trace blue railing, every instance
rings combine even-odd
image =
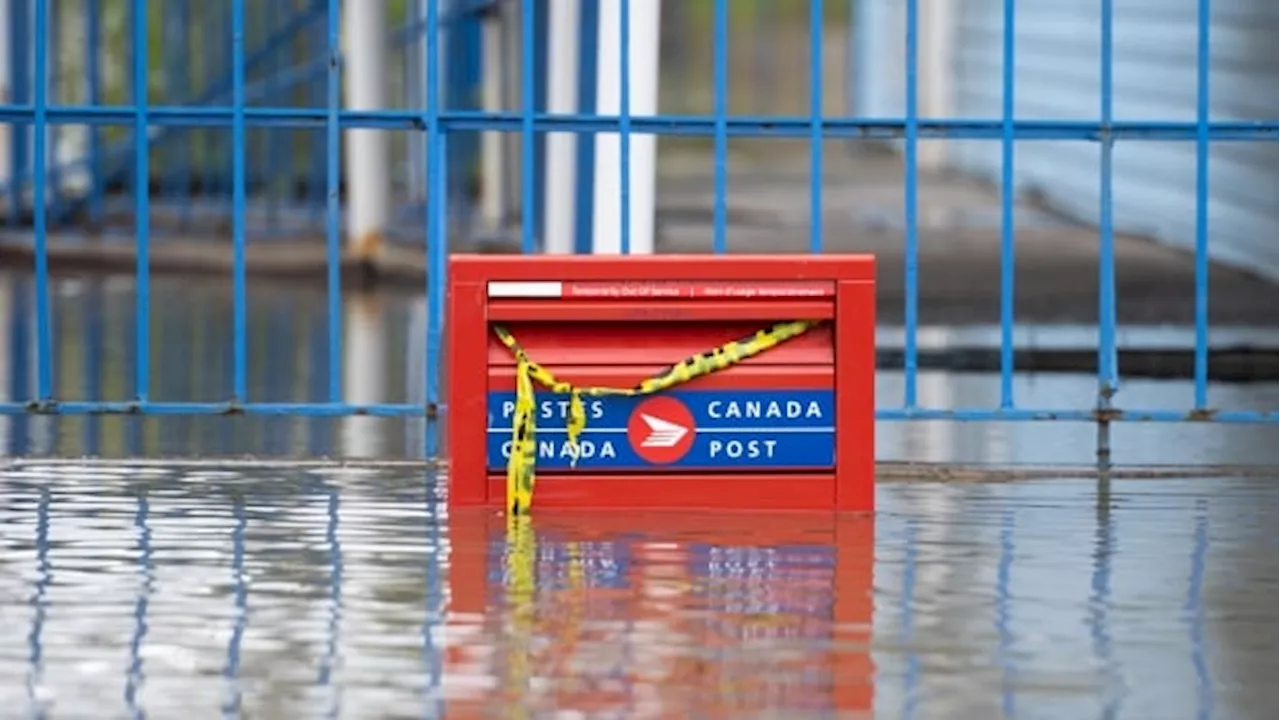
[[[230,14],[183,25],[197,6],[174,0],[178,19],[166,26],[164,68],[190,69],[180,46],[198,48],[205,77],[195,88],[187,77],[162,76],[164,104],[151,104],[137,91],[154,83],[154,17],[143,0],[84,0],[82,13],[90,56],[102,44],[102,16],[108,7],[129,11],[130,92],[108,97],[95,59],[86,60],[85,103],[66,103],[57,91],[57,15],[65,6],[48,0],[9,0],[11,8],[31,8],[29,48],[13,33],[13,104],[0,105],[0,120],[16,131],[9,185],[11,222],[18,223],[25,186],[32,194],[31,234],[34,256],[35,394],[0,403],[0,415],[247,415],[317,417],[368,416],[434,418],[442,409],[439,368],[451,213],[467,173],[455,166],[474,163],[476,132],[517,133],[521,144],[520,248],[534,252],[541,200],[537,175],[545,132],[621,134],[622,248],[630,247],[628,143],[632,134],[711,138],[713,151],[712,245],[717,253],[729,250],[726,194],[728,141],[738,138],[795,138],[808,143],[809,250],[824,253],[824,142],[834,138],[893,141],[904,153],[903,397],[877,411],[884,420],[1068,420],[1098,425],[1100,459],[1108,458],[1112,422],[1277,423],[1277,411],[1215,409],[1209,405],[1209,149],[1212,143],[1278,141],[1275,119],[1218,121],[1210,118],[1210,0],[1198,0],[1195,119],[1118,119],[1114,116],[1113,0],[1100,0],[1100,104],[1096,120],[1026,119],[1014,114],[1014,0],[1004,0],[1002,109],[997,118],[923,118],[918,108],[921,0],[905,0],[904,117],[832,116],[824,107],[824,27],[830,7],[815,0],[807,8],[808,112],[789,115],[730,114],[728,67],[730,2],[709,2],[712,53],[711,113],[634,116],[628,112],[628,6],[645,0],[622,0],[621,115],[547,114],[537,71],[544,66],[545,0],[519,3],[520,100],[518,109],[482,112],[471,97],[478,83],[476,25],[453,31],[489,9],[485,3],[445,8],[442,0],[422,0],[423,18],[403,10],[388,45],[396,52],[420,43],[423,62],[405,73],[405,87],[426,89],[417,105],[412,91],[398,99],[403,108],[345,111],[340,95],[339,0],[259,4],[230,0]],[[398,130],[418,138],[427,181],[416,246],[425,249],[427,311],[422,402],[354,403],[343,399],[340,129]],[[1013,167],[1016,142],[1064,139],[1097,144],[1100,161],[1096,396],[1088,409],[1020,406],[1015,396]],[[918,393],[920,142],[934,139],[995,141],[1001,148],[999,403],[994,407],[924,408]],[[1118,407],[1117,289],[1112,160],[1116,144],[1181,141],[1195,145],[1195,330],[1193,390],[1185,405],[1150,410]],[[151,255],[157,233],[153,197],[178,199],[179,212],[190,214],[192,175],[202,175],[205,187],[228,183],[232,264],[231,394],[213,401],[153,400]],[[249,212],[259,188],[282,180],[303,177],[310,208],[321,210],[327,271],[325,392],[304,402],[273,402],[250,396],[247,319]],[[104,214],[108,186],[127,179],[137,254],[133,396],[68,402],[55,395],[49,256],[52,219],[64,224],[85,204],[97,216]],[[46,129],[89,127],[92,147],[79,163],[49,162]],[[50,179],[88,167],[92,178],[86,193],[66,197]],[[173,168],[155,161],[170,137],[184,159]],[[442,68],[442,44],[449,44],[454,63]],[[284,142],[266,132],[304,131]],[[10,23],[20,28],[27,18],[15,9]],[[435,453],[435,433],[429,431],[425,450]],[[29,131],[33,142],[29,157],[21,138]],[[116,142],[103,144],[108,128],[118,133]],[[198,5],[217,16],[222,4]],[[30,54],[30,83],[21,61]],[[589,189],[590,177],[580,172],[579,184]],[[199,24],[199,39],[183,34]],[[159,190],[145,191],[158,173]]]
[[[127,0],[50,1],[44,19],[48,27],[44,34],[16,32],[25,24],[34,30],[33,0],[14,0],[10,42],[12,96],[17,106],[35,105],[33,64],[37,47],[28,37],[46,38],[47,99],[53,107],[78,94],[86,101],[84,107],[113,106],[134,118],[128,104],[139,86],[148,88],[148,98],[163,98],[162,104],[187,107],[235,104],[228,0],[194,6],[190,0],[181,0],[141,13]],[[337,10],[324,0],[264,0],[253,17],[245,16],[244,105],[260,105],[267,100],[322,107],[328,89],[328,20]],[[199,211],[232,214],[230,137],[212,128],[228,128],[230,124],[165,122],[162,112],[147,115],[155,131],[148,137],[152,198],[163,201],[153,211],[168,211],[186,229]],[[111,224],[106,215],[113,190],[134,188],[137,170],[137,136],[123,131],[127,125],[101,116],[85,123],[89,146],[79,158],[61,159],[46,168],[53,194],[48,217],[58,227],[69,226],[85,210],[94,225]],[[289,206],[320,223],[326,198],[323,134],[305,133],[307,149],[287,148],[300,137],[292,129],[250,131],[251,153],[245,166],[251,195],[267,205],[268,227],[257,228],[265,238],[279,233],[284,195],[299,195]],[[7,221],[11,227],[20,223],[23,186],[30,188],[34,173],[28,126],[15,124],[13,150],[0,190],[8,198]],[[450,52],[464,61],[478,60],[477,19],[496,3],[492,0],[467,0],[441,18]],[[404,62],[423,41],[425,21],[411,16],[411,3],[400,2],[387,38],[387,51]],[[447,91],[454,107],[478,107],[472,101],[479,78],[462,61],[450,63]],[[85,38],[85,52],[74,62],[58,54],[59,38],[76,30]],[[104,16],[120,16],[129,9],[129,32],[104,37]],[[405,106],[416,92],[402,66],[394,104]],[[88,174],[88,189],[69,193],[57,179],[76,172]],[[132,69],[114,86],[104,81],[114,61]],[[71,10],[82,23],[70,23],[60,17]],[[54,145],[66,139],[54,134]],[[136,76],[145,67],[147,77]]]

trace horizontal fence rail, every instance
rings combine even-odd
[[[619,242],[624,254],[633,247],[632,139],[649,135],[711,139],[711,247],[722,254],[730,249],[727,191],[730,138],[797,139],[806,146],[808,250],[831,252],[824,230],[824,172],[833,139],[888,141],[902,156],[903,339],[901,399],[880,398],[879,419],[974,421],[1063,420],[1097,424],[1099,463],[1110,463],[1110,424],[1120,421],[1277,424],[1277,411],[1210,407],[1210,147],[1218,143],[1277,143],[1277,119],[1216,119],[1211,116],[1211,0],[1190,0],[1195,8],[1195,100],[1190,119],[1118,119],[1115,110],[1115,14],[1112,0],[1098,0],[1098,107],[1094,120],[1020,117],[1015,102],[1016,2],[1002,0],[1000,117],[923,117],[920,109],[921,1],[903,0],[902,116],[868,117],[830,110],[828,28],[848,26],[849,7],[825,0],[671,0],[662,6],[664,36],[680,36],[662,55],[659,113],[631,113],[633,7],[648,0],[581,0],[579,112],[547,110],[549,1],[477,2],[410,0],[376,3],[387,17],[378,66],[389,74],[386,108],[351,110],[343,73],[357,72],[350,49],[352,0],[284,0],[147,3],[142,0],[1,0],[9,9],[7,101],[0,110],[9,138],[8,167],[1,168],[8,231],[30,237],[33,315],[30,363],[9,373],[32,373],[35,382],[14,381],[0,415],[399,417],[426,420],[424,453],[437,454],[435,419],[444,416],[440,374],[446,262],[452,240],[480,215],[486,177],[481,146],[493,133],[503,142],[501,204],[521,252],[537,252],[547,203],[541,177],[548,163],[570,162],[549,154],[547,133],[573,133],[577,139],[578,197],[589,197],[593,179],[615,172],[620,195]],[[1090,142],[1098,153],[1096,345],[1096,393],[1079,407],[1024,407],[1015,395],[1015,147],[1040,141]],[[919,401],[921,143],[961,140],[999,143],[999,264],[986,281],[999,287],[999,403],[992,407],[926,407]],[[1119,404],[1117,263],[1113,160],[1117,143],[1184,142],[1194,149],[1194,357],[1190,398],[1174,407],[1146,409]],[[388,133],[395,163],[384,188],[395,196],[394,218],[411,229],[388,240],[423,254],[425,321],[422,326],[421,397],[394,402],[353,402],[344,396],[345,303],[342,266],[353,248],[352,203],[361,180],[349,170],[353,128]],[[51,242],[89,222],[99,232],[116,222],[132,253],[134,292],[130,390],[111,398],[66,399],[55,383],[56,338],[50,269]],[[216,225],[208,243],[230,248],[229,393],[213,400],[155,399],[153,253],[183,234],[206,230]],[[301,235],[316,236],[324,255],[324,374],[304,401],[268,401],[250,392],[249,246]],[[594,20],[612,2],[619,21],[619,112],[597,112]],[[805,34],[791,69],[767,51],[771,29],[791,22]],[[702,90],[684,86],[691,50],[709,44],[711,82]],[[592,167],[587,139],[602,133],[618,137],[620,163]],[[730,41],[759,55],[742,82],[728,79],[743,66]],[[783,98],[792,76],[808,73],[807,92]],[[578,218],[576,250],[590,249],[589,224]],[[483,97],[487,91],[501,96],[498,108]]]

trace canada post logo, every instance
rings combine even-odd
[[[668,464],[679,462],[692,448],[696,433],[696,424],[692,413],[684,403],[677,399],[667,396],[655,396],[640,403],[632,410],[627,423],[627,437],[631,448],[641,459],[654,464]]]

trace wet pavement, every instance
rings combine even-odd
[[[259,470],[211,467],[41,466],[38,462],[0,470],[0,704],[11,717],[502,717],[771,718],[775,717],[1240,718],[1276,717],[1277,478],[882,484],[876,520],[824,515],[537,514],[529,525],[507,528],[499,517],[446,511],[439,478],[416,470]]]

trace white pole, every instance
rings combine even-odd
[[[495,131],[481,132],[481,159],[480,212],[482,226],[492,230],[498,229],[502,222],[504,213],[503,200],[504,170],[503,155],[503,133]],[[481,102],[484,112],[496,113],[503,109],[502,86],[503,37],[502,18],[500,11],[485,13],[481,22],[482,42],[482,63]]]
[[[380,302],[376,296],[352,295],[345,299],[344,308],[346,339],[344,346],[344,400],[356,404],[372,404],[383,402],[386,392],[386,333],[383,326]],[[381,427],[377,418],[360,416],[344,417],[341,424],[342,452],[345,457],[362,458],[378,457],[382,452],[385,429]]]
[[[545,252],[555,254],[571,254],[574,250],[576,207],[575,183],[576,179],[577,137],[571,133],[548,133],[545,167],[545,203],[543,236]],[[581,18],[581,0],[556,0],[549,4],[548,26],[547,101],[549,113],[573,114],[578,111],[579,42],[578,35]]]
[[[371,260],[379,252],[382,236],[390,219],[391,185],[389,138],[385,131],[369,129],[352,129],[345,132],[345,175],[348,195],[347,218],[347,237],[353,256]],[[347,109],[355,110],[383,110],[388,109],[386,0],[362,0],[346,3],[343,26],[344,58],[343,78]]]
[[[954,34],[957,22],[953,0],[932,0],[921,5],[920,19],[921,55],[920,90],[919,105],[922,116],[935,118],[952,117],[954,109],[954,83],[955,71]],[[950,142],[920,143],[918,162],[921,169],[940,170],[944,167]]]
[[[630,0],[629,5],[629,105],[631,116],[653,115],[657,113],[661,0]],[[593,253],[598,254],[616,254],[621,252],[621,155],[619,135],[611,133],[596,134],[596,165],[594,182]],[[652,254],[654,250],[655,209],[656,136],[651,134],[632,134],[630,138],[629,168],[630,210],[630,252],[634,254]],[[603,115],[620,115],[621,71],[620,35],[621,4],[619,0],[601,0],[599,8],[599,29],[597,95],[597,113]]]

